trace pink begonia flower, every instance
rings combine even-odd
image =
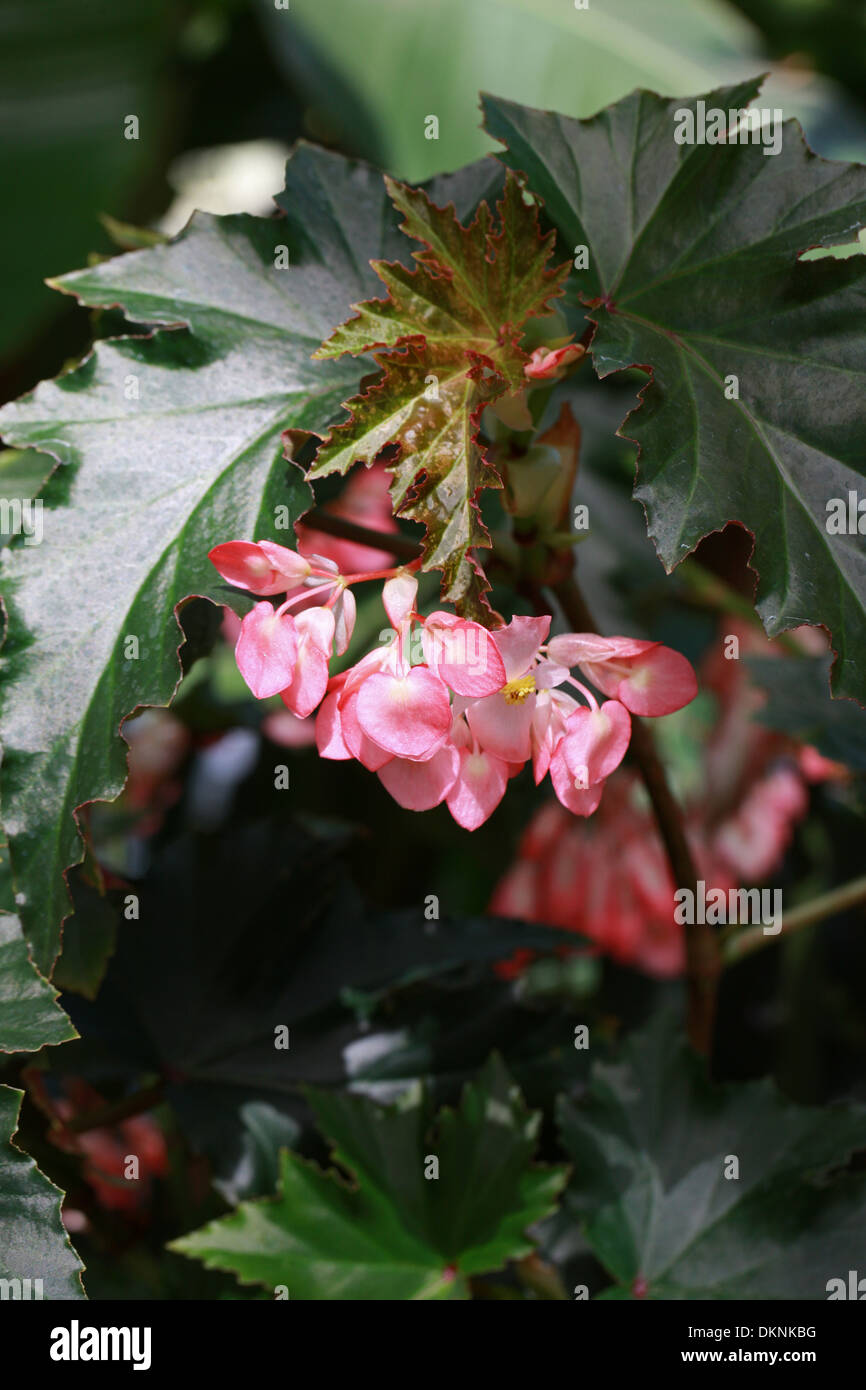
[[[547,645],[549,659],[569,667],[601,664],[619,659],[628,659],[641,655],[657,644],[648,641],[619,637],[605,637],[592,633],[566,633],[552,637]]]
[[[672,713],[689,703],[697,693],[697,680],[692,666],[683,655],[659,643],[623,638],[600,638],[592,634],[567,634],[552,639],[547,649],[551,660],[578,666],[590,681],[605,694],[616,698],[636,715],[657,716]]]
[[[500,691],[472,703],[465,712],[469,727],[481,746],[496,757],[507,762],[524,762],[530,757],[534,702],[531,698],[550,664],[539,660],[539,649],[547,635],[551,620],[549,616],[535,617],[515,616],[506,627],[496,630],[495,642],[504,663],[506,683]],[[560,680],[567,676],[567,670],[557,670],[556,674]]]
[[[447,796],[447,804],[453,818],[463,829],[474,830],[487,820],[503,799],[510,773],[509,763],[485,750],[479,749],[467,725],[461,718],[455,722],[451,737],[457,746],[459,766],[456,778]]]
[[[847,780],[851,775],[844,764],[832,760],[821,754],[819,750],[811,745],[805,745],[799,750],[798,761],[800,770],[807,782],[820,782],[825,780],[842,781]]]
[[[535,349],[524,369],[525,376],[531,380],[549,379],[564,375],[564,368],[570,363],[584,356],[586,350],[582,344],[571,344],[551,350],[543,346]]]
[[[309,561],[288,548],[266,541],[255,543],[240,541],[231,541],[216,546],[209,553],[209,558],[224,579],[236,587],[264,596],[285,592],[298,586],[312,573]]]
[[[550,777],[557,797],[561,804],[574,814],[581,816],[589,816],[596,810],[601,800],[603,783],[584,788],[577,784],[582,780],[574,776],[564,759],[553,756],[550,763]]]
[[[292,680],[298,653],[298,644],[294,620],[289,614],[279,615],[269,602],[263,601],[255,605],[243,620],[235,652],[238,668],[253,694],[258,698],[266,698],[280,693]]]
[[[333,612],[325,607],[316,607],[300,612],[294,620],[297,639],[297,657],[290,683],[279,692],[284,705],[300,718],[308,717],[322,700],[327,688],[329,677],[328,665],[334,642],[335,620]]]
[[[399,632],[406,621],[414,611],[417,596],[418,582],[413,574],[403,571],[385,582],[382,593],[382,599],[387,615],[395,630]]]
[[[378,776],[383,785],[396,802],[405,809],[416,811],[428,810],[441,803],[449,793],[457,777],[460,765],[458,751],[451,743],[446,743],[427,760],[422,762],[394,757],[378,771]]]
[[[348,648],[354,629],[356,618],[356,601],[350,588],[343,587],[334,603],[333,610],[335,621],[335,650],[338,655],[343,655]]]
[[[494,636],[478,623],[461,619],[455,615],[438,610],[425,619],[422,632],[422,645],[427,664],[458,695],[475,698],[488,696],[502,689],[507,680],[505,666]]]
[[[571,714],[581,708],[577,701],[559,689],[541,689],[536,695],[530,734],[535,785],[539,785],[548,771],[554,750],[565,733],[567,721]]]
[[[350,760],[354,755],[343,740],[342,723],[339,710],[339,702],[347,676],[343,673],[331,679],[327,693],[317,713],[315,724],[315,741],[320,756],[331,760]]]
[[[808,805],[808,793],[801,777],[793,768],[781,767],[772,771],[752,788],[736,812],[715,829],[715,847],[723,862],[744,880],[759,880],[767,875],[781,859],[791,839],[794,825],[805,815]]]
[[[487,820],[501,801],[508,783],[531,757],[536,785],[549,771],[559,802],[574,814],[587,817],[598,807],[605,781],[625,755],[631,732],[630,712],[656,714],[682,707],[696,692],[695,675],[685,658],[658,643],[590,634],[565,634],[545,644],[552,618],[518,616],[494,633],[472,621],[438,609],[425,618],[417,612],[418,585],[413,565],[366,574],[385,580],[382,598],[392,629],[381,635],[389,640],[331,679],[330,657],[347,651],[357,610],[350,586],[361,574],[341,574],[333,558],[315,552],[303,557],[272,543],[229,542],[210,553],[222,576],[254,593],[288,593],[278,610],[270,602],[257,603],[241,624],[236,647],[237,665],[254,694],[262,699],[278,694],[291,714],[303,722],[318,708],[314,738],[322,758],[360,761],[404,808],[422,812],[445,801],[456,822],[472,830]],[[600,708],[593,693],[570,674],[576,665],[609,697]],[[291,726],[281,734],[289,742],[302,735]],[[585,704],[561,688],[566,682],[584,698]]]
[[[630,741],[631,723],[627,709],[619,701],[609,700],[595,710],[580,706],[567,720],[565,733],[556,746],[552,760],[562,760],[580,788],[584,790],[606,779],[622,761]]]
[[[321,755],[332,758],[354,757],[369,771],[378,771],[394,754],[382,748],[366,735],[357,719],[357,702],[362,682],[369,674],[382,672],[389,659],[389,650],[380,649],[363,658],[348,672],[335,678],[330,688],[334,693],[328,695],[320,711],[317,723],[317,741]],[[322,726],[320,735],[318,726],[319,720]]]
[[[275,610],[270,603],[261,602],[244,618],[235,652],[239,669],[252,692],[258,699],[280,694],[288,708],[301,718],[308,716],[322,699],[328,684],[328,663],[332,649],[335,625],[334,615],[330,610],[320,607],[309,609],[295,616]]]
[[[446,685],[425,666],[415,666],[399,672],[383,672],[370,675],[359,688],[357,703],[357,719],[364,733],[382,748],[399,757],[422,758],[436,750],[449,733],[452,721],[451,708]]]

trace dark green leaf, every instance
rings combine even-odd
[[[35,1290],[40,1286],[31,1281],[29,1297],[59,1300],[84,1299],[80,1276],[83,1267],[72,1248],[62,1224],[60,1210],[63,1194],[38,1168],[34,1161],[13,1144],[23,1092],[0,1085],[0,1227],[3,1237],[0,1247],[0,1280],[41,1281],[41,1294]]]
[[[866,712],[851,701],[832,701],[829,691],[829,658],[804,658],[798,659],[746,658],[746,664],[755,684],[768,694],[768,701],[755,715],[761,723],[817,748],[824,756],[860,771],[866,771]]]
[[[707,534],[736,519],[754,535],[758,610],[771,636],[804,622],[828,626],[837,654],[833,692],[866,698],[866,555],[859,537],[827,534],[828,501],[846,496],[864,478],[862,443],[866,418],[866,348],[859,328],[866,303],[866,259],[797,261],[808,248],[849,241],[866,219],[866,169],[824,162],[809,151],[795,122],[785,123],[781,151],[768,158],[761,144],[676,144],[677,111],[696,110],[696,101],[675,101],[638,91],[588,121],[575,121],[490,98],[485,101],[488,131],[507,144],[505,163],[524,172],[568,248],[589,247],[589,267],[571,272],[571,294],[597,326],[591,350],[600,376],[638,365],[652,377],[623,431],[640,446],[637,496],[645,505],[651,535],[669,571]],[[707,95],[706,108],[739,111],[758,93],[755,81]],[[724,394],[731,375],[738,377],[739,399]]]
[[[829,1279],[843,1276],[861,1260],[866,1230],[866,1180],[863,1175],[829,1178],[865,1140],[866,1110],[862,1107],[805,1108],[788,1102],[770,1081],[716,1087],[707,1080],[705,1067],[663,1014],[625,1045],[619,1061],[595,1064],[589,1094],[579,1105],[563,1099],[559,1115],[563,1141],[575,1168],[566,1204],[583,1221],[590,1245],[619,1286],[614,1296],[626,1296],[638,1278],[646,1283],[646,1296],[666,1299],[824,1299]],[[725,1176],[733,1171],[731,1159],[738,1161],[738,1176]]]
[[[194,1142],[233,1169],[238,1160],[237,1110],[246,1100],[264,1100],[283,1111],[300,1113],[302,1083],[338,1086],[361,1081],[386,1048],[355,1014],[356,1004],[366,1016],[388,990],[419,985],[474,962],[486,966],[523,946],[543,951],[561,943],[563,934],[549,928],[497,918],[425,920],[423,898],[416,910],[383,914],[366,909],[340,862],[336,846],[273,819],[235,821],[225,832],[182,834],[160,851],[146,877],[133,886],[139,899],[139,920],[119,922],[117,948],[96,1001],[64,1000],[84,1037],[101,1040],[105,1075],[161,1072],[171,1081],[169,1094]],[[289,1028],[289,1048],[276,1047],[276,1028]],[[397,1067],[381,1079],[406,1081],[407,1072]],[[88,904],[79,903],[82,930],[88,927]],[[434,1071],[433,1054],[427,1051],[424,1071]]]
[[[91,999],[95,998],[105,974],[109,960],[115,949],[117,929],[117,906],[106,895],[102,895],[78,873],[69,878],[75,914],[64,923],[61,955],[55,964],[52,979],[60,989],[73,991]]]
[[[14,916],[0,911],[0,1052],[36,1052],[44,1046],[69,1041],[77,1036],[75,1029],[56,1002],[57,992],[37,971],[30,960],[27,943],[22,935],[20,921]]]
[[[307,1300],[467,1298],[467,1277],[503,1267],[507,1260],[532,1253],[525,1228],[549,1214],[565,1178],[565,1170],[531,1165],[540,1116],[528,1112],[501,1063],[493,1059],[475,1084],[467,1085],[458,1111],[441,1111],[432,1130],[429,1100],[419,1089],[387,1110],[364,1098],[315,1091],[308,1097],[323,1131],[332,1143],[332,1158],[351,1177],[351,1187],[335,1173],[325,1173],[292,1153],[283,1153],[281,1190],[276,1200],[245,1204],[235,1213],[172,1243],[172,1248],[204,1260],[210,1266],[235,1271],[241,1281],[288,1287],[289,1296]]]

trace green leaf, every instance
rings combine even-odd
[[[588,1096],[577,1105],[563,1098],[558,1111],[563,1141],[574,1168],[566,1203],[573,1216],[584,1220],[588,1241],[625,1296],[639,1278],[646,1283],[646,1296],[664,1299],[825,1299],[827,1281],[857,1267],[866,1237],[866,1179],[863,1175],[827,1177],[829,1170],[841,1168],[863,1143],[865,1107],[806,1108],[789,1103],[770,1081],[715,1087],[707,1078],[704,1064],[677,1034],[669,1016],[659,1015],[646,1031],[629,1039],[617,1061],[595,1063]],[[731,1158],[738,1159],[738,1177],[725,1177]]]
[[[538,1168],[532,1164],[540,1115],[529,1113],[501,1063],[493,1058],[475,1084],[467,1085],[458,1111],[441,1110],[432,1131],[429,1100],[420,1088],[395,1107],[384,1109],[365,1098],[318,1091],[308,1095],[320,1125],[331,1142],[331,1158],[349,1175],[351,1186],[335,1172],[324,1172],[289,1151],[282,1154],[282,1184],[276,1200],[244,1204],[238,1211],[172,1243],[171,1248],[203,1260],[208,1266],[235,1271],[241,1282],[288,1286],[289,1296],[306,1300],[467,1298],[469,1276],[502,1268],[507,1261],[532,1252],[525,1228],[550,1213],[566,1176],[563,1168]],[[425,1177],[433,1158],[438,1159],[438,1178]]]
[[[349,879],[335,843],[279,821],[279,810],[267,817],[235,819],[223,832],[183,832],[155,851],[149,873],[132,885],[139,899],[139,920],[120,921],[116,949],[96,1000],[68,999],[68,1006],[83,1037],[100,1043],[99,1076],[129,1081],[143,1073],[169,1077],[168,1095],[194,1143],[214,1158],[222,1175],[236,1170],[241,1144],[236,1118],[239,1106],[253,1100],[266,1102],[285,1113],[301,1115],[301,1085],[344,1086],[357,1083],[385,1049],[377,1034],[356,1017],[357,1005],[367,1014],[386,997],[474,965],[490,980],[490,966],[522,947],[550,952],[562,943],[561,931],[498,918],[449,918],[427,923],[420,898],[417,910],[386,913],[367,908]],[[94,893],[78,901],[82,930],[88,930],[90,910],[102,902]],[[288,1048],[275,1047],[277,1027],[289,1029]],[[461,1036],[463,1054],[469,1050],[457,1020],[444,1043]],[[424,1073],[437,1071],[429,1049],[423,1056]],[[122,894],[109,896],[119,918]]]
[[[57,992],[39,973],[32,964],[19,920],[14,916],[0,911],[0,1052],[35,1052],[43,1047],[68,1041],[78,1036],[70,1021],[56,1002]]]
[[[745,663],[755,684],[767,693],[769,699],[756,713],[755,718],[761,723],[817,748],[824,756],[861,772],[866,771],[866,712],[852,702],[831,700],[829,689],[830,659],[822,657],[787,659],[750,657]]]
[[[866,169],[823,162],[809,151],[795,122],[785,123],[781,151],[769,158],[760,144],[676,144],[677,110],[696,110],[696,101],[679,102],[638,91],[588,121],[575,121],[490,98],[485,101],[488,131],[507,144],[504,162],[524,172],[568,248],[589,247],[589,267],[571,272],[570,294],[597,326],[591,349],[599,376],[637,365],[651,377],[623,431],[640,446],[636,495],[645,505],[650,533],[669,571],[707,534],[736,519],[754,535],[758,612],[771,636],[802,623],[827,625],[837,654],[833,693],[866,699],[866,556],[859,538],[827,534],[827,501],[843,497],[864,478],[862,442],[866,417],[866,348],[857,327],[863,316],[866,259],[797,261],[808,248],[847,241],[866,220]],[[757,94],[757,81],[709,94],[706,108],[740,111]],[[730,376],[738,378],[739,399],[725,398]]]
[[[403,178],[422,179],[438,168],[453,168],[491,149],[477,123],[479,89],[576,117],[587,116],[639,86],[685,96],[745,77],[767,65],[758,33],[732,6],[715,0],[608,0],[577,10],[572,0],[438,0],[434,7],[424,0],[364,0],[292,0],[291,21],[268,0],[259,0],[264,22],[278,50],[284,52],[311,105],[335,120],[335,102],[318,69],[303,71],[305,52],[293,54],[307,37],[322,61],[348,85],[367,118],[367,131],[353,114],[344,118],[338,142],[362,141],[352,147]],[[801,118],[814,117],[807,131],[825,143],[838,134],[839,110],[827,115],[828,87],[812,80],[805,64],[787,72],[783,64],[774,74],[772,103]],[[833,17],[816,11],[816,0],[798,0],[792,22],[806,10],[824,34],[833,20],[842,28],[835,0],[826,0]],[[861,43],[846,56],[862,88]],[[776,51],[786,54],[803,51],[796,41]],[[435,140],[428,124],[431,113],[439,117]],[[847,124],[854,140],[858,123],[850,115]],[[845,52],[837,39],[836,58]],[[412,80],[394,80],[406,72]]]
[[[23,1092],[0,1085],[0,1229],[4,1233],[0,1249],[0,1279],[41,1281],[41,1297],[55,1300],[84,1299],[80,1273],[83,1268],[70,1243],[62,1224],[60,1210],[63,1193],[39,1169],[33,1160],[13,1144]],[[31,1281],[29,1297],[39,1297],[38,1286]]]
[[[106,894],[102,894],[79,873],[70,876],[69,881],[73,904],[73,916],[66,921],[63,928],[62,953],[55,964],[52,979],[63,991],[70,990],[91,999],[95,998],[104,977],[108,962],[115,949],[118,922],[116,908]]]
[[[286,427],[323,427],[361,376],[357,364],[312,363],[311,354],[344,306],[373,282],[366,261],[398,242],[381,179],[372,170],[305,147],[288,164],[283,221],[198,215],[174,243],[120,257],[64,278],[61,286],[90,306],[119,305],[133,321],[172,330],[98,343],[80,367],[0,411],[0,429],[7,440],[46,451],[62,463],[43,490],[45,537],[41,547],[14,546],[4,575],[9,614],[3,711],[3,805],[21,914],[38,966],[48,971],[57,953],[59,923],[69,908],[61,873],[80,856],[73,811],[85,801],[117,795],[125,774],[125,751],[116,733],[123,718],[140,705],[168,703],[179,677],[177,608],[192,593],[225,602],[227,595],[206,556],[219,539],[292,536],[292,529],[275,531],[276,507],[285,504],[292,523],[308,506],[308,485],[283,459],[280,435]],[[280,244],[289,247],[290,269],[275,268]],[[130,636],[138,639],[138,659],[128,658]]]
[[[405,233],[422,243],[415,270],[377,260],[372,266],[388,290],[388,299],[357,304],[358,314],[335,331],[316,355],[328,359],[385,347],[399,351],[374,355],[385,375],[361,395],[345,403],[351,418],[336,428],[320,448],[309,477],[343,473],[360,460],[370,465],[385,447],[399,447],[399,457],[387,465],[394,476],[391,491],[395,513],[426,525],[423,568],[443,571],[443,597],[469,616],[483,619],[490,614],[484,595],[489,586],[470,550],[491,545],[477,506],[482,489],[502,485],[478,442],[479,419],[484,406],[507,391],[517,393],[525,387],[524,365],[528,358],[518,345],[521,327],[531,317],[546,313],[548,301],[559,293],[567,268],[547,269],[554,237],[540,235],[535,207],[523,200],[516,178],[508,176],[494,229],[487,202],[482,202],[470,226],[461,225],[453,207],[438,208],[424,192],[386,181]]]

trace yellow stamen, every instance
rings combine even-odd
[[[537,688],[533,674],[526,674],[507,683],[503,688],[502,693],[509,704],[522,704],[526,699]]]

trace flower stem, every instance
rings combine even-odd
[[[680,809],[671,791],[651,733],[642,720],[632,715],[632,734],[630,747],[649,796],[676,887],[697,892],[698,873],[683,828]],[[715,1017],[718,981],[722,966],[718,941],[712,928],[705,924],[694,924],[686,929],[686,965],[688,996],[687,1034],[696,1052],[708,1056],[711,1047]],[[557,583],[551,588],[574,631],[593,632],[599,631],[573,575]]]
[[[301,518],[300,524],[307,528],[348,541],[389,552],[398,558],[409,561],[417,559],[422,551],[420,543],[398,532],[382,532],[351,521],[319,508],[314,508]]]
[[[839,913],[859,903],[866,901],[866,875],[831,890],[801,905],[783,916],[781,930],[776,934],[765,933],[762,926],[754,926],[742,931],[722,934],[722,958],[724,966],[728,966],[764,947],[779,941],[793,933]]]

